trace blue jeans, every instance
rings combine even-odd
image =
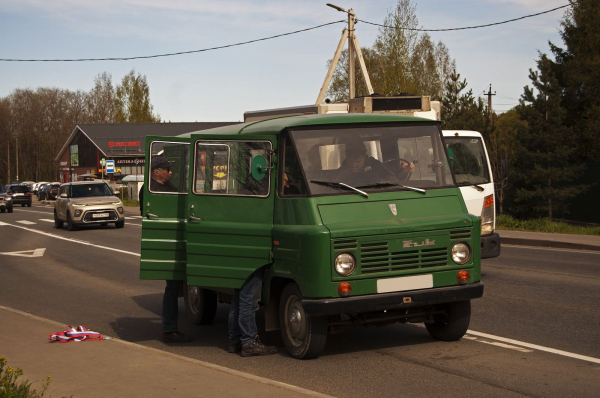
[[[264,269],[260,268],[253,272],[240,289],[236,289],[230,306],[228,323],[229,327],[229,340],[230,344],[234,344],[241,343],[242,347],[248,347],[258,335],[258,331],[255,318],[255,313],[259,308],[259,303],[261,296],[264,273]]]
[[[166,280],[166,285],[163,298],[162,315],[162,326],[163,332],[174,332],[178,331],[178,295],[180,287],[184,281],[174,280]]]

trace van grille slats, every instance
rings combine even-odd
[[[450,234],[450,239],[454,240],[455,239],[470,239],[471,235],[471,229],[460,229],[462,230],[451,231]]]
[[[369,274],[425,268],[442,267],[447,265],[448,248],[433,248],[401,251],[389,252],[387,243],[368,243],[366,244],[360,244],[361,254],[360,258],[361,264],[362,274]]]
[[[357,247],[357,240],[355,239],[347,239],[345,240],[340,240],[334,241],[334,250],[343,250],[356,249]]]

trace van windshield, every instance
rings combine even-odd
[[[480,184],[491,183],[488,169],[488,165],[482,139],[478,137],[446,137],[444,140],[446,145],[451,166],[454,172],[457,184]]]
[[[347,193],[351,191],[340,189],[340,183],[365,191],[396,190],[404,190],[410,187],[427,189],[454,186],[453,180],[441,139],[439,126],[435,124],[423,124],[413,125],[407,124],[392,126],[364,126],[308,130],[292,130],[291,136],[295,144],[298,159],[311,194]],[[287,175],[292,180],[302,179],[301,175]],[[288,168],[286,174],[291,172],[293,168]]]

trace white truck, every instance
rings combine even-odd
[[[499,256],[501,247],[500,238],[495,229],[496,214],[495,207],[495,196],[493,176],[487,150],[481,134],[474,131],[444,130],[442,131],[450,162],[454,170],[457,184],[462,185],[460,189],[469,212],[481,219],[481,258],[490,258]],[[414,116],[436,120],[440,120],[440,103],[436,101],[431,101],[429,96],[405,96],[393,97],[370,96],[351,99],[349,102],[337,103],[326,102],[321,104],[244,112],[244,121],[249,122],[290,115],[309,114],[373,113],[387,113],[410,116]]]

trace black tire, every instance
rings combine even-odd
[[[3,213],[7,210],[5,208],[1,208],[3,209],[0,209],[0,212]]]
[[[25,207],[26,204],[21,204],[22,207]]]
[[[186,283],[184,286],[184,299],[187,318],[191,323],[199,325],[207,325],[212,323],[215,317],[217,309],[217,293],[211,290],[203,289],[196,286],[191,286]]]
[[[456,341],[462,338],[467,331],[470,323],[471,311],[470,300],[457,302],[449,303],[436,307],[436,309],[442,309],[446,312],[443,314],[434,315],[434,322],[425,324],[427,330],[431,336],[435,339],[443,341]]]
[[[57,216],[57,214],[55,210],[54,213],[54,220],[55,228],[58,229],[62,229],[64,225],[64,222],[59,220]]]
[[[124,220],[120,220],[115,223],[116,228],[123,228],[125,224],[125,221]]]
[[[67,214],[67,227],[68,231],[73,231],[77,230],[77,226],[72,222],[71,217],[69,211]]]
[[[9,213],[13,213],[13,207],[12,206],[8,208],[7,209],[8,214]]]
[[[299,288],[295,283],[290,283],[284,287],[281,297],[279,310],[280,326],[283,340],[287,350],[291,356],[300,359],[309,359],[317,357],[325,348],[327,337],[327,322],[325,317],[321,316],[310,316],[305,313],[301,303],[303,298]]]
[[[32,203],[28,203],[27,206],[27,207],[31,207],[32,205]]]

